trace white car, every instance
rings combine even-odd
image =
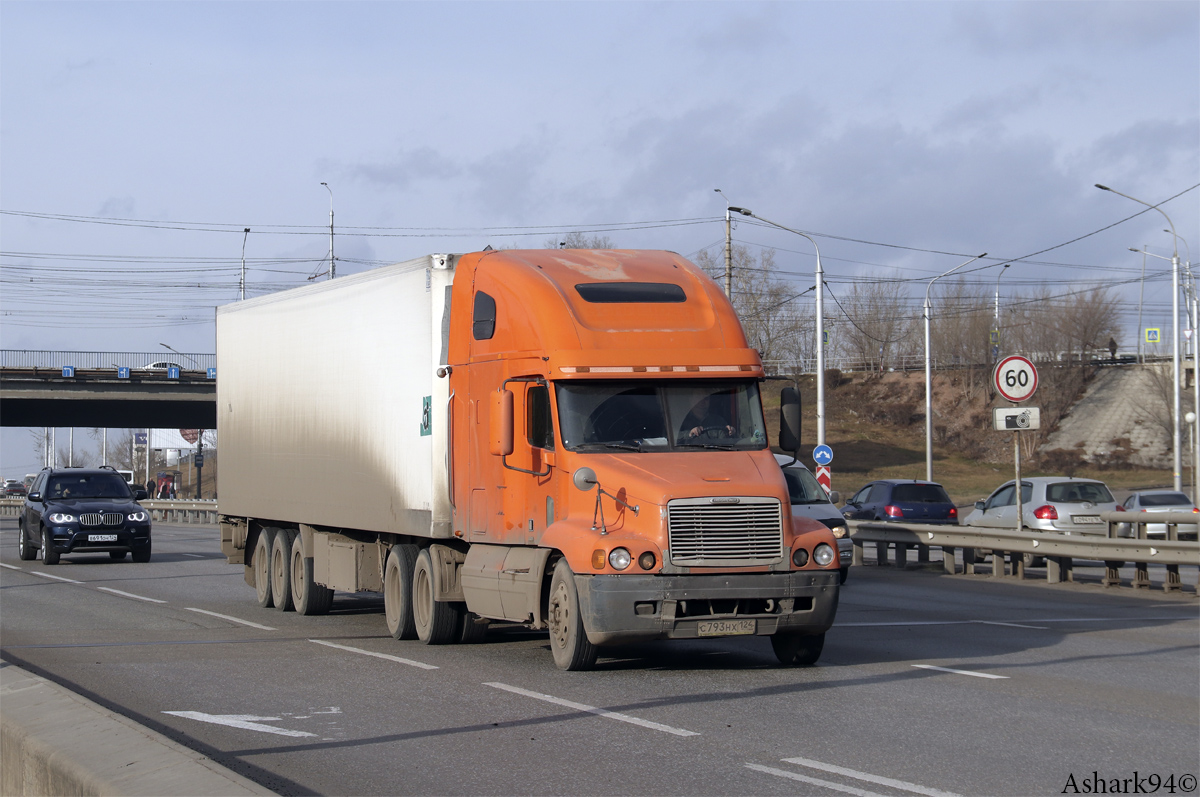
[[[782,468],[788,488],[792,514],[809,518],[822,523],[830,529],[837,541],[840,561],[840,582],[845,584],[852,558],[853,546],[847,524],[842,514],[835,505],[839,497],[837,491],[828,494],[804,464],[788,456],[774,455]]]
[[[1107,536],[1108,526],[1101,518],[1101,513],[1116,511],[1118,505],[1107,487],[1102,481],[1067,477],[1031,477],[1022,479],[1022,528],[1032,531],[1046,531],[1077,535]],[[986,499],[976,503],[974,511],[964,520],[963,525],[988,528],[1017,529],[1015,481],[1009,481],[1002,485]]]
[[[1183,512],[1200,513],[1199,509],[1190,501],[1184,493],[1171,490],[1146,490],[1132,493],[1122,505],[1118,507],[1118,511],[1158,513],[1167,512]],[[1147,523],[1146,528],[1146,537],[1165,537],[1167,529],[1166,523]],[[1176,529],[1180,538],[1189,537],[1195,540],[1197,533],[1197,524],[1179,524]],[[1132,524],[1121,524],[1122,529],[1131,536],[1133,532]]]

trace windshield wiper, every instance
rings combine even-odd
[[[640,451],[641,447],[640,443],[608,442],[597,442],[595,443],[589,443],[579,446],[577,450],[582,450],[590,448],[614,448],[622,450],[636,451]]]

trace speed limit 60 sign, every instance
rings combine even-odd
[[[998,393],[1006,399],[1013,402],[1021,402],[1031,397],[1036,390],[1038,382],[1037,370],[1031,361],[1024,357],[1013,355],[1005,358],[998,363],[994,372],[993,381]]]

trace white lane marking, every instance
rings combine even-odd
[[[309,639],[308,641],[321,645],[346,651],[387,660],[423,669],[430,670],[440,669],[439,667],[410,659],[395,656],[352,647],[316,639]]]
[[[273,631],[278,629],[271,627],[234,617],[197,608],[185,607],[186,610],[211,616],[262,630]]]
[[[1004,622],[977,620],[973,623],[1010,627],[1035,630],[1048,630],[1046,627]]]
[[[23,569],[19,567],[10,565],[8,564],[0,563],[0,567],[23,572]]]
[[[105,591],[117,595],[138,600],[154,603],[163,604],[167,603],[167,601],[155,599],[134,594],[111,588],[103,587],[98,587],[97,590]]]
[[[33,575],[69,583],[78,584],[83,584],[84,582],[63,577],[37,571],[30,571]]]
[[[280,728],[260,723],[270,721],[279,721],[281,717],[261,717],[250,715],[214,715],[192,711],[163,711],[164,714],[215,724],[291,737],[315,737],[317,734]]]
[[[888,778],[798,757],[783,759],[785,762],[844,776],[880,785],[924,795],[928,797],[961,797],[955,793],[942,791],[895,779]]]
[[[183,555],[185,556],[199,558],[204,558],[203,555],[188,553],[184,553]]]
[[[854,787],[814,778],[788,771],[755,764],[747,763],[746,767],[753,770],[786,778],[862,797],[885,797],[876,793]]]
[[[912,667],[970,676],[991,679],[1009,679],[1009,676],[1000,675],[955,669],[923,664],[913,664]]]
[[[608,718],[680,736],[698,736],[698,733],[642,719],[628,715],[551,696],[496,682],[489,682],[484,685],[566,707]]]

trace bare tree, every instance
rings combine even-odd
[[[849,294],[835,301],[845,317],[837,337],[839,350],[852,359],[864,363],[871,363],[881,369],[901,351],[907,348],[916,320],[908,309],[908,295],[906,286],[897,280],[874,280],[854,283]]]
[[[590,235],[577,231],[572,231],[563,236],[547,238],[544,242],[544,248],[551,249],[614,249],[614,244],[608,236],[600,235]]]

